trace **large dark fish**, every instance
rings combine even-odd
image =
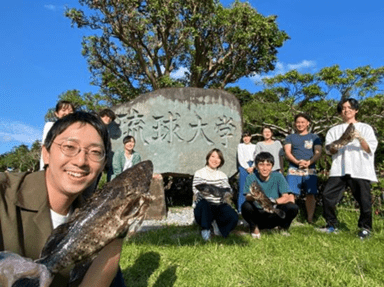
[[[96,192],[90,197],[82,207],[74,212],[67,223],[61,225],[54,230],[48,239],[42,251],[40,258],[34,262],[30,260],[9,252],[0,252],[0,286],[49,286],[54,274],[66,268],[93,258],[105,246],[115,239],[132,231],[132,226],[138,227],[143,220],[147,209],[152,198],[149,194],[149,188],[152,177],[153,169],[152,161],[144,161],[123,172],[112,181],[106,184],[103,189]],[[29,277],[31,282],[26,285],[25,277]]]
[[[355,138],[355,128],[353,124],[354,123],[350,123],[342,135],[339,139],[333,142],[326,146],[326,149],[329,151],[334,150],[338,150],[354,140]]]
[[[275,207],[276,203],[274,203],[267,197],[259,184],[255,181],[251,184],[249,191],[251,192],[247,195],[250,195],[253,199],[259,203],[263,210],[270,213],[276,213],[280,218],[284,219],[285,217],[285,212],[282,210]]]
[[[229,205],[232,198],[231,188],[222,188],[212,185],[203,183],[195,186],[196,188],[201,194],[204,197],[214,196],[215,197],[220,198],[220,203],[229,203]]]

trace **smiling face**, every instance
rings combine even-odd
[[[208,167],[211,167],[209,168],[215,169],[219,167],[221,163],[221,160],[217,152],[215,150],[210,156],[208,160]]]
[[[244,144],[248,144],[252,141],[251,140],[252,137],[248,135],[246,135],[242,138],[244,143]]]
[[[135,146],[135,140],[132,138],[131,140],[125,143],[124,148],[126,152],[131,153],[132,153],[133,150]]]
[[[259,176],[263,181],[268,180],[269,177],[272,171],[273,165],[273,164],[267,161],[263,161],[265,162],[258,162],[257,164],[257,168],[259,175]]]
[[[81,193],[95,181],[100,173],[103,169],[105,164],[105,158],[99,162],[90,160],[84,149],[97,148],[103,151],[105,149],[102,139],[94,127],[89,124],[81,124],[77,122],[71,125],[55,138],[51,146],[49,152],[44,146],[42,151],[43,155],[44,163],[48,165],[46,172],[46,183],[49,196],[65,197],[76,197]],[[72,157],[67,156],[62,153],[60,146],[66,139],[75,142],[81,147],[81,152]]]
[[[295,122],[296,129],[299,134],[304,134],[308,133],[308,129],[310,122],[306,119],[303,117],[298,117]]]
[[[55,112],[55,114],[58,119],[60,119],[69,114],[74,112],[72,108],[72,106],[67,104],[68,105],[63,105],[61,109],[57,112]]]
[[[346,101],[342,106],[341,115],[345,123],[355,123],[356,121],[356,116],[358,112],[358,110],[352,108],[352,107],[349,101]]]
[[[264,140],[268,140],[272,138],[272,131],[268,128],[264,128],[262,133]]]

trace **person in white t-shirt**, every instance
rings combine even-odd
[[[248,132],[244,132],[242,136],[242,143],[239,144],[237,152],[238,162],[239,177],[238,184],[238,191],[237,208],[239,213],[241,213],[241,206],[245,201],[245,197],[243,191],[244,186],[246,178],[249,174],[253,173],[254,169],[253,161],[255,157],[254,158],[255,148],[255,144],[251,143],[252,135]]]
[[[360,210],[360,216],[358,222],[359,231],[358,236],[362,239],[369,237],[372,229],[371,182],[377,182],[374,165],[374,156],[378,143],[373,129],[370,125],[357,121],[356,117],[359,110],[359,106],[358,101],[352,98],[347,98],[338,103],[337,110],[343,119],[344,123],[331,128],[327,133],[326,138],[326,150],[328,154],[332,155],[332,164],[330,172],[330,176],[323,192],[323,215],[327,223],[326,227],[319,230],[329,233],[337,232],[338,221],[336,215],[336,205],[341,197],[342,192],[345,190],[346,186],[350,187],[353,195],[359,204]],[[329,145],[340,138],[350,123],[354,123],[355,133],[353,141],[344,146],[337,146],[331,149]]]

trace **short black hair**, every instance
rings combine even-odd
[[[219,166],[217,167],[219,168],[224,165],[225,162],[224,157],[222,151],[216,148],[215,148],[208,152],[208,153],[206,157],[206,165],[208,165],[208,161],[213,152],[216,152],[218,155],[221,161]]]
[[[309,122],[311,122],[311,119],[308,114],[304,113],[301,113],[297,114],[294,118],[294,122],[296,122],[296,121],[299,117],[303,117],[304,118]]]
[[[106,162],[111,149],[110,140],[107,128],[104,124],[99,117],[93,114],[81,111],[76,112],[72,113],[55,122],[51,129],[49,131],[44,142],[45,147],[49,152],[52,144],[56,137],[65,131],[70,125],[77,123],[81,123],[82,125],[89,124],[94,127],[102,139],[104,144],[105,151],[106,157]]]
[[[357,100],[352,98],[345,98],[340,101],[337,106],[337,112],[340,114],[342,111],[344,103],[349,102],[353,110],[359,110],[359,104]]]
[[[272,166],[273,166],[275,162],[272,154],[268,152],[261,152],[257,154],[255,158],[255,161],[256,167],[259,162],[264,162],[266,161],[272,164]]]
[[[111,109],[106,108],[102,110],[97,114],[101,117],[107,116],[108,117],[113,121],[116,119],[116,115],[115,114]]]
[[[132,139],[136,144],[136,142],[135,138],[131,135],[129,135],[123,138],[123,145],[127,144],[126,143],[131,141]]]
[[[72,109],[74,113],[75,111],[75,107],[73,103],[69,101],[63,100],[61,100],[56,104],[55,111],[57,113],[63,108],[66,106],[70,106]]]

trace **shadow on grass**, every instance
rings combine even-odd
[[[160,254],[156,252],[148,252],[139,256],[136,260],[133,266],[130,267],[123,270],[124,280],[127,286],[148,286],[148,280],[155,271],[159,268],[160,260]],[[158,278],[153,286],[173,286],[177,278],[176,273],[177,265],[172,265],[162,272]]]
[[[164,245],[169,246],[193,246],[197,244],[207,244],[202,238],[200,234],[200,227],[197,225],[192,225],[190,226],[167,226],[163,228],[158,229],[144,232],[140,232],[129,238],[128,242],[136,244],[146,244],[144,245],[152,244],[158,246]],[[234,234],[232,233],[226,238],[219,236],[212,236],[210,242],[215,243],[226,245],[245,245],[249,243],[244,238],[244,236]]]

